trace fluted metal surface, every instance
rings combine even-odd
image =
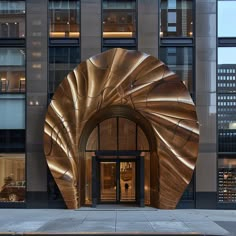
[[[160,177],[157,181],[159,191],[158,208],[175,208],[181,196],[191,179],[196,162],[198,153],[199,129],[195,107],[186,88],[173,72],[170,72],[164,63],[153,57],[137,51],[130,51],[123,49],[112,49],[88,59],[73,70],[62,82],[56,91],[50,104],[46,115],[44,133],[44,149],[48,165],[65,201],[68,208],[78,208],[80,195],[78,190],[80,157],[79,143],[84,126],[91,117],[102,109],[117,105],[127,106],[143,115],[152,127],[157,143],[155,151],[158,157],[159,163],[158,169]]]

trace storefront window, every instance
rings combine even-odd
[[[25,50],[21,48],[0,48],[0,93],[20,93],[25,92],[26,83],[25,78]]]
[[[25,1],[16,1],[12,0],[14,1],[0,1],[0,38],[24,38],[25,36]]]
[[[193,81],[192,77],[193,73],[192,71],[193,63],[193,51],[192,47],[161,47],[160,50],[160,59],[169,67],[171,71],[175,72],[183,82],[187,88],[188,88],[190,93],[193,93]]]
[[[136,2],[133,0],[126,0],[122,1],[114,0],[104,0],[103,3],[103,37],[106,38],[132,38],[136,36]]]
[[[52,0],[50,1],[49,2],[49,9],[50,25],[49,29],[50,37],[53,38],[79,38],[80,34],[80,1],[76,0]]]
[[[193,17],[192,0],[161,0],[161,18],[160,33],[160,37],[193,37]]]
[[[100,178],[103,180],[100,182],[101,192],[101,200],[111,201],[132,202],[136,198],[135,193],[138,189],[135,183],[139,181],[138,177],[138,168],[137,160],[141,157],[144,161],[144,188],[145,196],[144,200],[146,205],[150,205],[150,149],[148,140],[142,129],[134,122],[125,118],[119,117],[107,119],[98,124],[91,133],[87,141],[85,156],[85,204],[92,204],[92,163],[92,159],[102,159],[102,169],[100,169]],[[115,155],[95,156],[97,151],[109,151],[118,153]],[[117,185],[116,181],[118,176],[120,187],[120,196],[118,201],[116,191]],[[137,150],[144,151],[140,152],[141,156],[134,156],[130,153]],[[119,170],[116,175],[113,171],[117,171],[117,165]],[[107,174],[105,174],[105,167],[107,167]],[[113,172],[114,178],[110,178]],[[125,151],[127,155],[121,153]],[[135,173],[137,170],[137,176]]]
[[[0,158],[0,202],[24,202],[25,200],[26,191],[25,174],[25,155],[23,154],[7,154],[1,153]]]
[[[218,202],[221,203],[236,203],[236,159],[231,159],[226,157],[226,158],[218,160]]]

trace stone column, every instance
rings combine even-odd
[[[142,52],[144,52],[153,56],[158,57],[158,46],[159,48],[158,42],[159,34],[158,36],[159,18],[159,12],[158,1],[156,0],[137,0],[138,8],[138,20],[137,18],[138,24],[138,28],[137,26],[138,34],[138,50]]]
[[[199,122],[200,124],[200,144],[199,155],[196,170],[196,208],[216,208],[216,189],[217,191],[216,182],[217,178],[216,174],[217,162],[217,148],[216,141],[217,143],[216,124],[216,49],[216,0],[196,0],[196,102]]]
[[[26,137],[27,167],[27,207],[47,207],[47,167],[43,149],[43,132],[45,115],[47,107],[47,84],[48,64],[47,60],[48,56],[47,54],[48,48],[48,25],[47,18],[48,6],[47,4],[48,0],[34,1],[36,0],[26,0],[26,12],[27,16],[26,27],[27,36],[26,47],[26,60],[27,64],[26,73],[27,85],[26,126]]]
[[[85,60],[94,55],[101,53],[101,41],[102,37],[101,26],[102,21],[101,16],[101,0],[81,0],[81,61]]]

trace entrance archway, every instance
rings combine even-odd
[[[98,112],[88,120],[81,135],[79,149],[82,157],[80,163],[82,167],[80,171],[80,185],[81,205],[90,205],[94,206],[98,203],[134,203],[139,206],[150,205],[152,196],[151,191],[157,188],[158,170],[158,161],[155,150],[157,149],[155,137],[151,126],[143,116],[134,110],[126,106],[111,106]],[[130,166],[127,175],[131,175],[129,181],[123,172],[124,166]],[[128,185],[128,191],[124,188]],[[107,195],[110,191],[110,200],[108,195]],[[106,184],[106,190],[104,187]]]
[[[180,198],[191,179],[196,162],[198,153],[199,129],[195,106],[183,82],[160,61],[155,58],[144,53],[119,48],[110,50],[95,56],[82,63],[70,73],[62,82],[55,93],[50,104],[45,118],[44,139],[44,150],[48,165],[68,208],[77,208],[84,204],[86,192],[85,177],[86,143],[95,126],[103,120],[114,117],[108,110],[114,110],[122,106],[126,112],[118,116],[130,119],[139,125],[147,137],[150,147],[150,205],[160,208],[175,208]],[[134,114],[129,117],[129,112]]]
[[[113,107],[109,109],[109,113],[112,113],[113,117],[104,120],[99,123],[97,123],[87,140],[86,147],[80,146],[80,150],[85,150],[84,167],[85,173],[81,170],[81,175],[86,177],[81,189],[85,189],[85,198],[82,202],[82,204],[91,205],[95,206],[98,203],[135,203],[141,206],[148,205],[150,204],[150,147],[148,139],[139,124],[131,120],[118,115],[122,113],[131,118],[133,112],[124,107]],[[97,115],[104,119],[104,115]],[[143,120],[140,115],[139,122]],[[108,112],[106,111],[102,111],[103,114]],[[92,121],[89,125],[94,125]]]

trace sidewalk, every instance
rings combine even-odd
[[[27,233],[34,233],[34,235],[42,233],[60,233],[65,235],[71,233],[91,232],[130,233],[135,234],[140,233],[144,235],[149,234],[176,233],[181,234],[192,233],[194,232],[203,235],[227,235],[236,236],[236,210],[164,210],[160,210],[148,207],[142,208],[115,208],[107,207],[90,208],[83,207],[77,210],[47,209],[0,209],[0,235],[9,232],[18,234]]]

